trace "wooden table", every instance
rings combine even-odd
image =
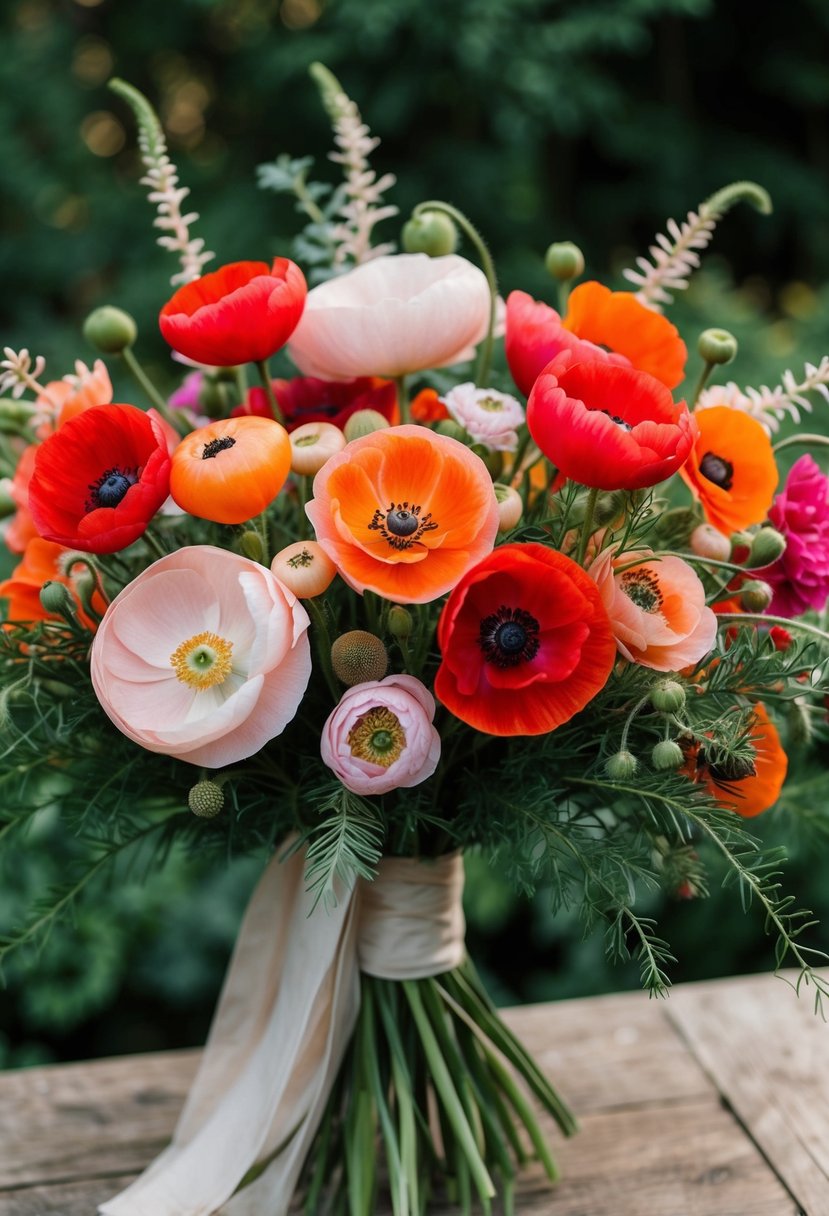
[[[764,976],[675,987],[669,1001],[650,1001],[640,993],[523,1007],[506,1016],[569,1099],[582,1124],[574,1140],[555,1142],[564,1177],[553,1192],[543,1187],[538,1174],[528,1172],[517,1207],[522,1216],[792,1216],[829,1216],[829,1027],[813,1016],[809,992],[799,999],[782,980]],[[198,1060],[198,1051],[188,1051],[25,1070],[0,1075],[0,1216],[93,1216],[97,1204],[121,1189],[161,1148],[170,1133]]]

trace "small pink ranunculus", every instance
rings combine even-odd
[[[123,733],[149,751],[170,755],[196,765],[217,768],[247,758],[280,733],[296,714],[311,673],[307,614],[294,595],[265,568],[241,556],[210,546],[185,547],[148,567],[111,602],[98,629],[91,651],[91,674],[94,690],[106,713]]]
[[[615,636],[618,650],[625,658],[658,671],[678,671],[698,663],[714,647],[717,631],[717,620],[714,613],[705,603],[705,591],[702,583],[691,567],[679,558],[662,555],[656,557],[648,550],[640,554],[628,552],[618,558],[612,545],[603,551],[590,565],[588,573],[597,584]]]
[[[369,795],[415,786],[430,777],[437,768],[441,747],[439,734],[432,724],[435,711],[435,700],[420,681],[408,675],[391,675],[382,680],[357,684],[347,691],[324,725],[321,741],[321,753],[324,763],[331,768],[345,787],[355,793]]]
[[[769,613],[793,618],[810,609],[822,610],[829,595],[829,481],[810,455],[804,455],[795,462],[788,476],[784,490],[775,499],[769,511],[769,520],[786,538],[786,549],[782,556],[763,571],[762,577],[774,589],[774,597],[769,607]]]
[[[525,422],[525,410],[513,396],[490,389],[476,387],[471,381],[456,386],[447,393],[443,401],[452,418],[463,426],[474,442],[479,443],[494,451],[516,451],[518,443],[517,429]]]

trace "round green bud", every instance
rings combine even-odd
[[[479,456],[485,465],[491,477],[497,478],[503,470],[503,454],[499,451],[493,450],[481,443],[473,443],[469,448],[475,455]]]
[[[558,281],[568,281],[583,274],[585,266],[584,256],[578,246],[571,241],[553,243],[548,247],[545,257],[545,266],[549,274]]]
[[[766,610],[772,602],[774,593],[772,587],[767,583],[761,580],[749,580],[743,584],[740,593],[740,601],[743,608],[747,611],[753,613],[760,613]]]
[[[650,694],[651,703],[656,710],[667,713],[676,713],[685,705],[686,695],[684,687],[676,680],[666,679],[661,681],[652,688]]]
[[[684,763],[685,757],[681,747],[674,740],[663,740],[654,746],[651,755],[652,767],[658,771],[676,770]]]
[[[211,819],[217,816],[222,809],[225,801],[225,796],[221,786],[212,780],[207,779],[199,782],[191,788],[188,794],[188,805],[193,814],[200,818]]]
[[[745,560],[747,553],[751,546],[753,539],[752,533],[746,531],[733,532],[730,539],[731,547],[731,560],[740,563]]]
[[[393,637],[404,640],[408,639],[412,632],[413,621],[411,613],[401,605],[395,604],[390,607],[388,618],[388,629]]]
[[[437,433],[457,440],[467,445],[470,441],[470,436],[463,426],[453,419],[442,419],[436,423],[433,429]]]
[[[697,346],[698,352],[706,363],[714,365],[723,365],[732,361],[737,354],[738,346],[736,338],[729,331],[718,328],[711,328],[702,332],[699,337]]]
[[[449,255],[455,252],[458,244],[458,230],[452,218],[441,211],[429,210],[412,217],[403,227],[401,237],[402,249],[407,253],[425,253],[432,257]]]
[[[69,590],[64,584],[57,581],[49,580],[42,585],[40,592],[40,601],[45,611],[51,615],[57,615],[72,619],[76,616],[76,607],[75,602]]]
[[[628,499],[627,491],[614,491],[600,494],[596,501],[593,518],[594,524],[598,526],[606,526],[624,514]]]
[[[134,319],[126,312],[112,306],[103,306],[94,310],[86,319],[83,326],[83,333],[88,342],[100,352],[106,354],[119,354],[133,345],[137,337],[137,328]]]
[[[389,427],[389,422],[380,412],[373,409],[364,409],[357,411],[348,418],[343,429],[346,440],[348,442]]]
[[[78,574],[73,577],[74,585],[82,607],[87,614],[96,617],[100,614],[93,604],[93,598],[98,590],[98,581],[88,566],[83,566]]]
[[[750,568],[762,568],[777,560],[786,550],[786,539],[779,531],[769,526],[764,526],[757,531],[752,539],[747,564]]]
[[[388,653],[382,640],[375,635],[363,630],[352,630],[336,639],[331,648],[331,660],[333,669],[338,679],[349,686],[364,682],[381,680],[386,674],[388,667]]]
[[[622,750],[608,758],[605,764],[605,771],[610,780],[625,780],[633,777],[638,767],[638,762],[635,756],[627,750]]]
[[[264,549],[261,536],[255,530],[249,529],[242,534],[240,541],[240,547],[244,556],[255,562],[262,564],[264,559]]]

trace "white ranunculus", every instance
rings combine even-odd
[[[518,443],[517,430],[525,421],[525,410],[516,398],[492,389],[478,388],[470,381],[455,387],[442,399],[453,419],[463,426],[474,441],[496,451],[515,451]]]

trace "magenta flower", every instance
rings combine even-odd
[[[774,596],[768,610],[771,614],[794,618],[809,609],[823,609],[829,594],[829,480],[810,455],[804,455],[792,466],[783,492],[776,497],[769,511],[769,520],[786,538],[786,549],[782,556],[763,571],[763,579],[773,587]]]
[[[382,680],[361,683],[348,690],[327,720],[322,732],[321,753],[324,763],[331,768],[345,787],[355,793],[371,795],[414,786],[429,778],[436,769],[441,749],[440,738],[432,723],[435,711],[435,700],[420,681],[408,675],[391,675]]]

